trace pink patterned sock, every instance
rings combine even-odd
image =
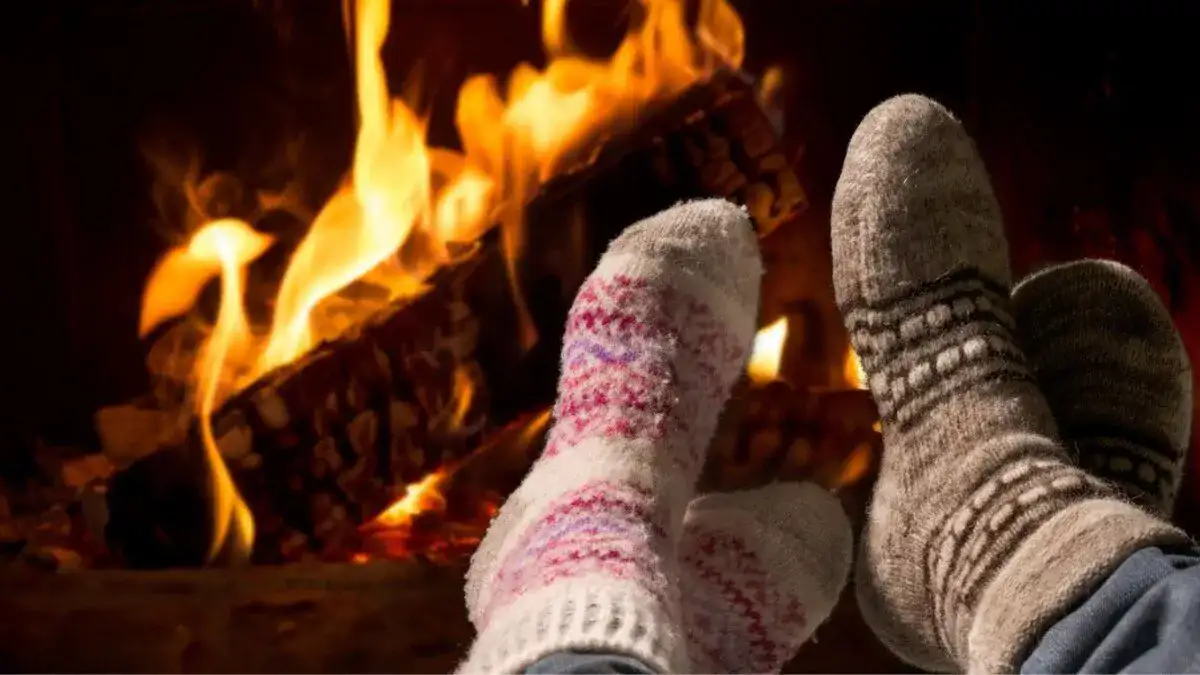
[[[684,518],[717,419],[744,365],[753,335],[762,267],[753,230],[745,211],[720,199],[683,203],[628,228],[612,244],[578,294],[567,321],[555,418],[545,453],[502,509],[471,562],[465,599],[478,636],[461,671],[516,673],[544,656],[562,650],[593,650],[629,655],[665,673],[690,670],[681,616],[676,549]]]
[[[780,483],[745,492],[707,495],[693,501],[687,513],[680,553],[684,594],[683,606],[692,664],[696,672],[721,673],[777,673],[830,614],[844,587],[851,564],[853,534],[838,499],[814,484]]]

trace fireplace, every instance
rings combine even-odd
[[[892,92],[922,90],[950,104],[979,139],[1008,219],[1018,271],[1058,258],[1092,255],[1123,259],[1151,278],[1172,308],[1191,349],[1200,338],[1194,234],[1200,137],[1190,122],[1200,105],[1160,72],[1194,58],[1171,35],[1197,11],[1184,5],[1129,15],[1082,4],[1053,11],[951,2],[661,2],[652,17],[636,2],[531,3],[514,0],[395,0],[391,3],[294,3],[223,0],[160,4],[128,0],[98,8],[43,9],[18,47],[27,66],[18,142],[28,145],[32,254],[13,254],[24,325],[15,370],[23,399],[5,410],[19,439],[4,452],[0,583],[12,605],[0,621],[0,663],[33,671],[436,671],[450,668],[471,638],[461,601],[461,570],[492,513],[540,450],[557,367],[556,334],[575,288],[607,240],[632,220],[690,195],[719,194],[746,204],[756,219],[768,268],[755,356],[724,418],[703,481],[708,489],[732,489],[778,478],[811,478],[837,490],[860,517],[879,448],[875,415],[834,310],[828,280],[828,202],[846,140],[862,113]],[[902,669],[868,638],[849,595],[793,666],[810,672]],[[506,76],[523,61],[547,67],[547,53],[609,55],[657,44],[649,71],[559,65],[560,82],[596,82],[597,100],[540,99],[535,68],[519,71],[509,100],[479,74]],[[1177,519],[1196,532],[1198,473],[1191,468]],[[371,222],[368,205],[380,199],[405,222]],[[353,233],[368,251],[336,250]],[[686,58],[663,47],[687,38]],[[388,108],[381,86],[406,104]],[[1143,26],[1159,36],[1143,45]]]

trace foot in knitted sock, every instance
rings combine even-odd
[[[837,498],[813,484],[780,483],[744,492],[706,495],[693,501],[688,510],[679,554],[682,573],[684,619],[694,672],[719,673],[777,673],[829,615],[841,594],[850,568],[853,536],[847,519]]]
[[[685,514],[719,414],[743,368],[753,336],[762,268],[754,234],[746,212],[720,199],[685,203],[631,226],[615,240],[578,293],[567,322],[555,419],[545,452],[499,514],[472,560],[467,581],[466,602],[478,635],[463,671],[517,672],[548,653],[572,649],[612,652],[635,657],[663,673],[689,669],[681,621],[676,550]]]
[[[1013,671],[1040,632],[1082,599],[1131,553],[1146,546],[1185,543],[1184,534],[1117,497],[1108,486],[1075,467],[1059,441],[1054,420],[1014,339],[1009,300],[1010,272],[1000,213],[980,157],[959,122],[941,106],[919,95],[893,98],[869,112],[854,135],[834,197],[832,239],[835,295],[883,420],[884,451],[856,573],[856,589],[864,616],[881,639],[903,659],[928,670]]]
[[[1069,450],[1077,453],[1081,467],[1115,486],[1125,495],[1164,518],[1172,513],[1180,485],[1192,421],[1192,383],[1189,359],[1169,313],[1149,283],[1130,268],[1112,261],[1088,260],[1049,267],[1023,280],[1013,291],[1012,302],[1020,339]]]

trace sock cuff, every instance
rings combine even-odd
[[[496,612],[481,629],[466,660],[458,668],[457,673],[520,673],[537,661],[555,652],[575,650],[621,654],[638,659],[657,672],[668,673],[689,672],[685,642],[678,628],[680,621],[648,590],[634,583],[606,577],[590,577],[552,585],[523,596]]]
[[[1190,539],[1183,531],[1131,504],[1109,498],[1083,501],[1069,506],[1045,522],[1025,540],[986,587],[967,635],[947,636],[958,644],[951,645],[971,672],[1017,672],[1022,659],[1046,630],[1085,598],[1131,555],[1140,549],[1153,546],[1189,545]]]

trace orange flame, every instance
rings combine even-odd
[[[855,351],[851,347],[847,347],[847,351],[843,361],[843,375],[847,386],[854,389],[866,389],[865,385],[866,377],[859,358]]]
[[[685,0],[641,0],[644,17],[606,60],[586,56],[573,43],[567,27],[568,0],[544,0],[542,35],[549,62],[543,70],[522,63],[510,76],[502,96],[498,82],[490,76],[473,76],[460,87],[455,116],[463,151],[427,147],[425,121],[389,91],[380,51],[388,33],[392,11],[390,0],[346,0],[344,7],[353,18],[353,49],[360,122],[349,180],[323,207],[291,258],[277,295],[270,327],[251,330],[242,311],[241,267],[262,253],[270,241],[239,221],[218,221],[204,226],[184,249],[168,252],[146,284],[140,329],[142,336],[169,318],[185,314],[195,303],[203,286],[220,274],[223,292],[216,326],[201,350],[193,385],[199,396],[205,446],[211,450],[213,480],[222,486],[217,507],[228,526],[214,535],[213,551],[224,547],[231,532],[237,532],[237,546],[249,548],[249,518],[216,452],[207,420],[220,403],[268,371],[292,361],[345,328],[347,305],[362,318],[395,299],[419,293],[429,275],[449,260],[448,243],[473,241],[498,224],[522,325],[521,343],[529,348],[537,338],[512,272],[524,248],[523,207],[545,181],[562,169],[569,156],[592,143],[600,131],[618,131],[636,121],[647,105],[668,99],[722,67],[740,67],[745,49],[742,21],[727,0],[700,0],[696,23],[688,25]],[[398,255],[416,231],[432,242],[416,260]],[[387,291],[365,299],[342,294],[354,282],[371,284]],[[199,245],[210,256],[186,252]]]
[[[408,524],[415,515],[431,509],[442,509],[445,505],[445,500],[441,492],[442,486],[453,473],[453,469],[445,467],[430,474],[420,481],[407,486],[404,495],[376,517],[373,522],[384,527],[399,527]]]
[[[782,317],[759,331],[754,338],[752,350],[747,366],[747,375],[754,384],[764,384],[778,379],[782,362],[783,352],[788,337],[788,322],[786,317]]]
[[[552,418],[552,410],[546,409],[535,414],[521,417],[491,435],[475,452],[460,462],[444,466],[421,480],[406,487],[401,497],[359,529],[365,536],[368,549],[353,556],[354,562],[369,562],[375,555],[390,558],[403,557],[417,551],[428,554],[448,553],[468,551],[477,545],[498,510],[503,496],[490,492],[478,493],[466,513],[456,513],[454,518],[445,517],[449,506],[446,493],[456,487],[456,481],[471,483],[479,480],[480,472],[490,473],[498,466],[512,467],[530,459],[529,454],[538,438],[544,433]],[[418,516],[435,516],[422,524],[418,525]]]
[[[253,541],[254,526],[252,516],[237,491],[221,457],[212,430],[211,417],[216,405],[226,362],[230,355],[245,349],[249,328],[242,304],[243,267],[261,255],[271,243],[270,237],[257,233],[244,221],[224,219],[208,223],[193,236],[185,246],[170,251],[152,273],[144,300],[140,323],[143,334],[193,302],[204,284],[214,275],[220,274],[222,299],[216,323],[196,365],[196,378],[199,395],[195,405],[211,483],[214,532],[207,557],[211,561],[227,546],[232,559],[248,558]],[[162,279],[175,280],[174,285],[163,283]]]

